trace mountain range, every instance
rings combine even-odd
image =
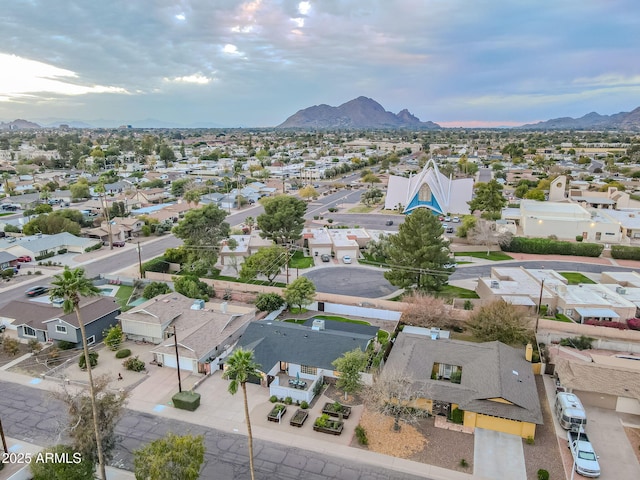
[[[595,112],[589,113],[579,118],[563,117],[540,122],[533,124],[527,124],[517,127],[521,129],[560,130],[602,130],[613,129],[629,131],[635,131],[640,130],[640,107],[639,107],[630,112],[620,112],[616,114],[608,115],[601,115]]]
[[[317,105],[300,110],[280,124],[277,128],[346,129],[389,129],[401,128],[424,129],[440,129],[439,125],[430,121],[422,122],[415,116],[405,109],[396,114],[385,110],[380,104],[370,98],[361,96],[337,107],[333,107],[325,104]]]

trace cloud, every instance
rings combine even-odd
[[[208,77],[199,73],[191,75],[178,77],[170,79],[164,79],[169,82],[182,83],[187,83],[204,85],[210,83],[216,79],[213,77]]]

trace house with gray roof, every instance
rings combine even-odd
[[[455,408],[464,412],[464,426],[473,431],[476,427],[518,435],[523,438],[534,437],[536,425],[544,423],[531,363],[525,360],[524,349],[518,350],[500,342],[475,343],[446,339],[436,339],[426,336],[399,332],[384,368],[393,374],[407,377],[416,388],[416,404],[433,415],[449,416]]]
[[[36,258],[51,252],[57,252],[64,250],[75,253],[83,253],[88,248],[93,246],[100,241],[93,239],[77,237],[67,232],[62,232],[54,235],[45,235],[41,234],[23,237],[10,237],[0,238],[0,251],[4,251],[18,257],[28,255]]]
[[[75,312],[66,315],[60,305],[42,301],[43,296],[38,299],[30,301],[22,300],[13,300],[0,309],[0,323],[11,329],[16,329],[18,337],[27,340],[35,339],[41,342],[54,341],[65,341],[73,343],[78,347],[82,346],[82,338],[77,318]],[[85,326],[88,344],[94,344],[103,340],[103,331],[118,323],[116,317],[120,312],[120,307],[112,297],[91,297],[81,299],[80,310]]]
[[[349,329],[334,329],[332,324],[322,320],[313,322],[311,327],[292,323],[263,320],[250,323],[236,346],[253,351],[256,363],[260,365],[262,376],[250,381],[269,387],[270,394],[282,398],[290,397],[294,400],[310,402],[313,398],[315,383],[322,382],[324,377],[336,378],[338,373],[334,371],[333,362],[345,353],[358,348],[365,352],[370,342],[376,337],[378,328],[367,325],[349,324]]]
[[[157,345],[151,349],[154,363],[174,368],[179,365],[181,370],[209,374],[217,370],[223,356],[228,353],[255,315],[255,307],[227,302],[205,302],[188,298],[176,292],[157,296],[140,305],[118,315],[124,334],[131,339],[148,341]],[[179,348],[176,356],[176,342]]]

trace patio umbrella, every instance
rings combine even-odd
[[[298,381],[300,381],[299,372],[297,372],[296,375],[296,381],[300,382]]]

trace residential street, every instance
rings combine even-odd
[[[158,416],[127,410],[116,430],[121,439],[117,445],[112,465],[132,469],[133,451],[171,431],[180,434],[205,434],[206,455],[200,478],[216,480],[235,480],[249,477],[246,437]],[[357,462],[267,441],[254,440],[256,479],[286,479],[314,480],[337,479],[409,480],[423,478]],[[0,381],[0,408],[5,434],[10,437],[41,445],[49,445],[57,442],[61,431],[66,425],[66,415],[62,406],[57,400],[52,399],[48,391],[7,382]]]

